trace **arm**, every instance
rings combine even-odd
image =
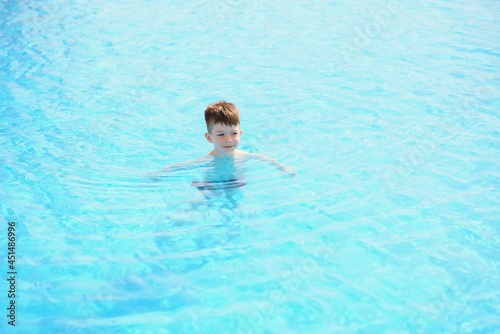
[[[145,175],[154,179],[152,180],[158,180],[158,175],[166,173],[172,171],[181,170],[185,169],[190,166],[195,165],[198,163],[206,161],[206,156],[197,159],[176,163],[170,164],[163,168],[163,169],[153,172],[148,173]]]
[[[178,170],[183,169],[188,166],[196,163],[200,159],[194,159],[196,160],[192,160],[176,163],[170,164],[165,167],[162,169],[156,172],[153,173],[157,174],[161,174],[170,171]]]
[[[279,168],[282,171],[292,176],[296,176],[297,174],[292,166],[288,166],[284,165],[277,160],[258,153],[252,153],[251,156],[253,156],[263,160],[272,164]]]

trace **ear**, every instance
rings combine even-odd
[[[212,140],[210,136],[210,133],[206,132],[205,135],[206,138],[208,142],[212,143]]]
[[[241,136],[243,132],[244,131],[240,130],[240,134],[239,135]]]

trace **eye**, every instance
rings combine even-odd
[[[216,136],[223,136],[225,134],[219,134]]]

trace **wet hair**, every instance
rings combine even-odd
[[[205,111],[205,119],[207,127],[207,132],[211,133],[214,124],[218,123],[228,125],[226,126],[236,125],[240,125],[239,112],[237,107],[233,104],[225,101],[219,101],[212,104],[208,105]]]

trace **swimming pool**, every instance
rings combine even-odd
[[[475,1],[330,1],[200,1],[94,1],[0,2],[1,78],[0,162],[2,223],[2,308],[16,301],[16,329],[2,319],[1,332],[50,333],[486,333],[498,332],[499,216],[498,178],[499,3],[493,0]],[[261,162],[241,167],[246,184],[231,194],[206,198],[190,183],[204,173],[203,165],[177,172],[154,183],[143,175],[171,163],[200,157],[211,149],[204,139],[203,109],[218,98],[234,102],[242,112],[242,149],[263,153],[297,169],[298,177],[290,177]],[[16,222],[16,298],[8,298],[7,222]]]

